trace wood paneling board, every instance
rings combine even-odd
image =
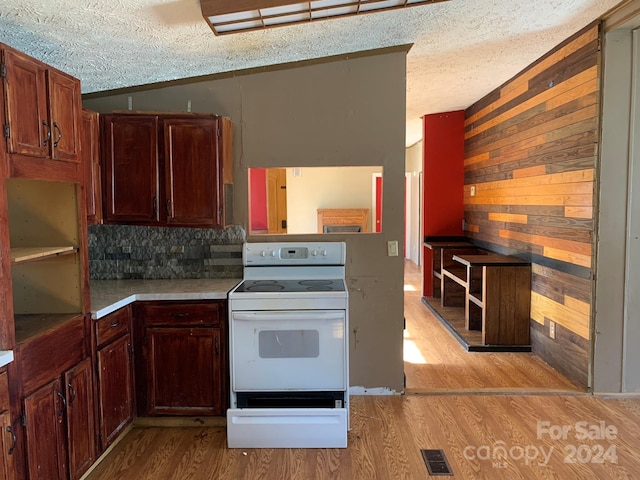
[[[592,221],[593,217],[593,207],[587,207],[565,206],[565,216],[569,218],[575,218],[588,219]]]
[[[545,165],[539,165],[535,166],[522,168],[517,169],[512,172],[512,178],[521,178],[535,176],[540,175],[545,173],[546,169]]]
[[[549,205],[532,205],[490,205],[484,204],[470,205],[465,205],[465,211],[474,212],[497,212],[540,216],[551,217],[564,217],[566,207]]]
[[[485,125],[466,134],[465,138],[469,139],[473,138],[475,142],[483,142],[490,143],[491,138],[498,138],[530,128],[535,125],[567,114],[596,103],[597,82],[595,78],[590,78],[578,88],[565,88],[562,92],[554,91],[555,96],[550,98],[551,93],[546,93],[530,98],[527,102],[509,110]]]
[[[507,164],[499,164],[493,167],[486,169],[466,172],[464,176],[464,181],[468,184],[472,184],[490,182],[522,178],[523,176],[519,174],[521,168],[529,169],[540,168],[543,174],[559,173],[577,170],[593,169],[595,164],[595,153],[586,153],[586,149],[581,149],[566,152],[566,156],[567,160],[561,160],[554,163],[547,163],[552,161],[547,158],[537,157],[532,157],[523,159]],[[538,162],[546,162],[538,166],[526,167],[527,164],[537,163]],[[565,152],[561,152],[553,156],[560,158]],[[527,176],[538,176],[533,174]]]
[[[550,319],[586,339],[589,338],[590,314],[582,311],[575,310],[565,304],[557,302],[536,292],[532,292],[531,299],[531,318],[539,323],[544,324],[544,318]]]
[[[548,225],[538,225],[530,223],[526,224],[513,223],[507,222],[504,226],[504,230],[528,234],[567,240],[590,244],[592,243],[592,232],[590,229],[578,228],[573,229],[561,227],[556,227]]]
[[[532,349],[549,364],[582,388],[586,388],[588,384],[588,369],[590,345],[588,340],[583,338],[560,325],[556,324],[555,329],[556,339],[551,339],[547,334],[549,328],[532,320],[531,325],[531,341]]]
[[[566,56],[579,49],[594,39],[599,37],[599,22],[595,22],[574,35],[539,59],[501,86],[468,108],[465,113],[466,123],[472,123],[477,119],[488,115],[498,107],[522,93],[523,85],[528,85],[528,80],[543,71],[551,65],[562,61]]]
[[[541,141],[540,136],[547,133],[551,133],[562,130],[566,127],[572,126],[580,131],[580,127],[587,127],[584,129],[594,128],[594,124],[597,120],[597,106],[593,104],[559,117],[554,117],[550,120],[534,124],[529,128],[523,129],[513,133],[509,132],[505,135],[494,136],[490,138],[485,142],[469,142],[468,150],[469,155],[476,155],[487,149],[493,150],[509,147],[506,151],[513,150],[521,150],[523,145],[527,145],[527,141],[532,142],[537,142]],[[545,137],[541,142],[546,143],[549,139]]]
[[[477,170],[486,170],[476,174],[481,175],[504,170],[508,171],[529,166],[552,164],[559,159],[568,159],[588,157],[595,155],[595,146],[596,138],[594,129],[561,138],[554,142],[538,145],[528,150],[524,149],[514,151],[508,154],[501,151],[485,160],[480,161],[465,167],[465,176]]]
[[[496,90],[467,109],[465,124],[465,185],[464,192],[466,235],[481,245],[531,261],[531,341],[535,352],[579,384],[587,385],[592,305],[592,259],[594,239],[595,172],[599,140],[600,82],[600,25],[595,21]],[[555,340],[549,337],[549,320],[557,324]],[[470,195],[470,186],[475,186],[474,197]]]
[[[507,119],[507,125],[494,125],[489,129],[503,129],[510,126],[508,119],[515,114],[531,109],[540,109],[539,105],[544,105],[545,109],[549,110],[557,106],[573,100],[596,90],[597,86],[597,67],[592,65],[589,69],[556,85],[556,84],[543,90],[539,88],[534,91],[528,92],[495,110],[492,114],[494,118]],[[478,127],[475,132],[482,135],[482,128]],[[544,104],[548,101],[548,105]]]

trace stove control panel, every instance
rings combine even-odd
[[[263,265],[267,266],[288,265],[345,265],[346,259],[346,242],[319,242],[315,243],[297,242],[277,243],[245,243],[243,247],[243,262],[245,266],[254,266]]]

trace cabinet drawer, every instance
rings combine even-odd
[[[25,394],[29,394],[35,389],[56,378],[64,371],[74,366],[88,355],[85,340],[86,336],[85,331],[86,324],[84,317],[78,316],[48,332],[16,346],[17,359],[21,362],[21,374]]]
[[[98,320],[96,327],[96,344],[98,347],[107,343],[119,337],[124,334],[129,332],[129,328],[130,312],[129,307],[124,307]]]
[[[4,411],[9,409],[9,397],[8,380],[6,371],[1,373],[0,374],[0,411]]]
[[[221,302],[198,303],[176,303],[172,302],[152,303],[142,304],[140,311],[146,326],[155,325],[170,325],[174,326],[178,325],[182,326],[195,325],[218,325],[224,317],[225,307],[225,302]]]

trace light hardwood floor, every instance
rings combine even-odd
[[[227,449],[224,427],[134,428],[89,476],[87,480],[309,480],[318,479],[373,480],[418,479],[429,478],[419,449],[443,449],[456,479],[536,479],[578,480],[603,479],[640,479],[640,462],[637,451],[640,440],[640,399],[602,399],[589,396],[529,395],[454,395],[446,396],[412,395],[408,396],[359,396],[352,399],[351,424],[347,449]],[[591,428],[608,432],[608,438],[582,439],[582,430]],[[556,430],[568,432],[564,438],[553,439],[547,432]],[[538,430],[538,422],[548,422],[549,430]],[[492,458],[502,450],[506,451],[506,459]]]
[[[405,260],[405,297],[404,306],[406,325],[404,344],[407,393],[439,393],[455,391],[471,391],[527,392],[536,391],[557,392],[577,392],[578,388],[558,372],[531,353],[507,353],[467,352],[461,345],[421,301],[421,286],[422,276],[420,268],[413,262]]]
[[[420,302],[419,292],[408,291],[405,300],[407,319],[407,341],[416,341],[416,348],[426,363],[407,363],[408,386],[406,396],[354,396],[351,402],[351,424],[347,449],[227,449],[225,427],[135,427],[88,476],[85,480],[245,480],[322,480],[326,479],[383,480],[430,478],[420,453],[420,449],[442,449],[447,457],[455,478],[467,480],[538,479],[576,480],[640,479],[640,461],[637,452],[640,441],[640,397],[596,397],[580,392],[559,374],[531,354],[506,354],[466,353]]]

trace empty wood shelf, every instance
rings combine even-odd
[[[77,248],[73,246],[48,246],[46,247],[19,247],[11,248],[11,263],[14,264],[22,263],[66,254],[70,254],[76,252]]]
[[[441,272],[442,264],[442,259],[446,254],[446,250],[474,247],[470,242],[462,240],[425,240],[424,245],[425,248],[423,276],[423,287],[425,295],[439,298],[441,294],[441,286],[442,276]]]
[[[481,254],[454,253],[449,264],[443,264],[441,302],[443,307],[463,306],[465,313],[465,329],[470,330],[478,330],[482,332],[482,344],[487,345],[528,345],[530,341],[530,325],[531,267],[529,262],[513,257],[485,252]]]
[[[18,314],[14,315],[15,323],[16,344],[21,344],[31,339],[55,329],[59,326],[71,321],[82,315],[81,313],[42,313],[38,314]],[[53,355],[55,352],[51,352]]]

